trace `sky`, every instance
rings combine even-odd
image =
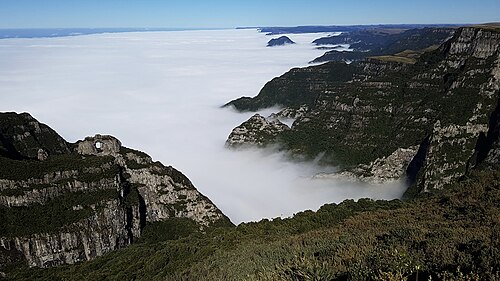
[[[223,144],[232,130],[255,113],[238,113],[229,108],[219,108],[225,103],[241,96],[255,96],[266,82],[296,66],[305,66],[311,60],[325,52],[310,45],[311,41],[327,34],[293,34],[288,36],[298,44],[273,48],[266,47],[269,36],[251,29],[231,30],[120,33],[50,38],[0,39],[0,111],[28,112],[38,120],[48,125],[68,141],[72,142],[97,134],[109,134],[118,138],[124,146],[144,151],[162,163],[179,169],[235,223],[290,215],[305,209],[316,209],[325,203],[339,202],[345,199],[366,197],[388,199],[400,197],[404,189],[403,185],[373,186],[335,180],[311,178],[318,172],[331,172],[333,167],[318,167],[313,163],[297,163],[286,161],[284,155],[271,150],[227,150]],[[267,110],[263,115],[268,116],[272,110]]]
[[[500,21],[500,0],[416,0],[412,1],[398,0],[351,0],[347,1],[323,0],[165,0],[18,0],[0,0],[0,28],[91,28],[106,27],[169,28],[230,28],[244,26],[278,26],[323,25],[375,24],[420,23],[424,24],[437,23],[479,23]]]

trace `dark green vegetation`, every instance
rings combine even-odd
[[[12,180],[26,180],[32,178],[41,178],[46,174],[69,170],[82,171],[88,168],[105,166],[105,168],[95,174],[95,180],[106,177],[114,177],[117,172],[117,167],[112,167],[114,164],[114,158],[110,156],[99,157],[91,156],[85,157],[72,152],[68,154],[50,156],[46,161],[30,160],[15,160],[4,157],[0,157],[0,178]],[[82,174],[75,178],[76,180],[85,174]],[[87,175],[92,177],[92,175]]]
[[[476,25],[474,27],[481,28],[494,31],[500,31],[500,22],[490,22],[492,23],[487,23]]]
[[[101,190],[92,192],[81,192],[67,193],[48,201],[43,204],[37,203],[28,206],[10,207],[0,206],[0,232],[3,237],[14,237],[30,235],[38,233],[53,233],[61,231],[66,227],[73,223],[89,217],[95,213],[91,205],[99,207],[99,203],[118,198],[118,194],[116,190]],[[73,209],[74,206],[81,206],[81,209]]]
[[[326,53],[322,56],[315,59],[313,62],[340,61],[354,61],[363,59],[368,57],[394,54],[409,50],[420,51],[435,45],[439,45],[451,36],[455,30],[454,28],[420,28],[414,29],[384,28],[373,28],[354,31],[343,33],[338,36],[320,38],[312,42],[318,45],[328,45],[349,44],[352,51],[347,52],[333,50]]]
[[[117,186],[114,182],[119,170],[112,156],[83,156],[71,151],[72,145],[68,143],[49,127],[40,123],[28,114],[2,113],[0,117],[0,179],[11,181],[19,184],[3,185],[0,189],[0,195],[7,200],[0,205],[0,237],[14,237],[30,235],[38,233],[55,233],[70,225],[95,214],[95,210],[91,206],[98,206],[104,202],[119,198]],[[70,189],[85,183],[90,187],[74,192]],[[43,161],[37,159],[39,150],[43,150],[46,155]],[[33,204],[25,204],[23,200],[33,201]]]
[[[28,114],[0,113],[0,277],[9,269],[19,267],[48,267],[88,260],[128,245],[140,238],[143,232],[142,241],[153,241],[177,238],[187,231],[193,229],[199,230],[210,225],[232,225],[228,219],[205,197],[198,192],[187,177],[172,167],[165,167],[159,162],[155,162],[145,153],[122,146],[119,140],[111,136],[96,135],[73,144],[68,143],[49,127],[39,122]],[[177,218],[190,218],[189,222],[177,222]],[[147,235],[152,232],[163,235]]]
[[[302,68],[295,68],[286,73],[284,76],[278,77],[265,84],[258,96],[252,98],[246,97],[242,97],[226,104],[225,106],[234,106],[237,110],[244,111],[256,111],[260,109],[279,105],[291,107],[298,107],[304,104],[309,105],[313,105],[321,93],[318,89],[314,87],[316,82],[320,84],[331,82],[341,84],[353,79],[354,75],[359,69],[351,67],[341,62],[332,62],[332,63],[314,67]]]
[[[145,239],[131,246],[86,263],[43,270],[18,268],[9,273],[9,280],[33,279],[38,280],[272,280],[430,280],[490,280],[500,280],[500,170],[477,171],[447,190],[432,194],[425,194],[409,202],[360,200],[356,202],[348,200],[340,204],[326,204],[318,212],[305,211],[289,219],[264,220],[257,223],[242,224],[235,228],[212,228],[203,233],[191,227],[189,221],[177,220],[167,222],[163,225],[150,225],[145,228]]]

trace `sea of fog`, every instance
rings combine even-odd
[[[266,82],[294,67],[306,66],[307,62],[325,53],[314,48],[309,42],[327,34],[290,34],[290,38],[299,44],[266,49],[266,44],[270,37],[253,30],[216,30],[208,31],[145,32],[106,34],[54,38],[0,39],[0,111],[29,112],[40,121],[49,125],[71,143],[96,134],[111,134],[120,139],[123,145],[146,152],[156,160],[179,169],[235,223],[291,215],[305,209],[317,209],[325,203],[365,197],[387,199],[401,197],[404,188],[398,184],[379,186],[310,178],[320,170],[312,163],[288,163],[282,154],[266,150],[251,150],[235,151],[226,149],[223,144],[232,129],[250,117],[254,113],[238,113],[230,109],[220,109],[221,105],[239,96],[255,96]]]

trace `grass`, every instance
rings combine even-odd
[[[289,219],[276,219],[242,224],[236,227],[214,227],[200,233],[189,221],[183,220],[170,221],[160,225],[151,224],[146,227],[144,239],[140,242],[92,261],[79,264],[48,269],[34,269],[18,268],[8,273],[9,280],[23,280],[29,278],[36,280],[271,280],[431,280],[500,280],[500,169],[474,172],[471,176],[447,190],[428,194],[409,202],[361,200],[357,202],[348,200],[340,204],[327,204],[316,212],[308,211],[302,212]]]
[[[391,55],[376,56],[370,57],[368,58],[388,62],[397,62],[407,64],[415,64],[420,57],[423,53],[428,52],[434,51],[440,46],[438,45],[433,45],[424,49],[418,50],[405,50],[401,52]]]

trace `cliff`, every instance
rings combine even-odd
[[[241,98],[227,104],[245,112],[278,105],[294,109],[306,104],[308,111],[294,122],[292,128],[274,137],[271,141],[279,138],[282,145],[292,151],[313,157],[321,153],[326,155],[324,162],[344,167],[344,172],[356,174],[359,178],[388,180],[405,176],[413,185],[411,192],[444,188],[467,174],[474,167],[481,164],[498,163],[498,106],[500,82],[500,34],[498,29],[485,26],[459,28],[452,38],[433,51],[423,53],[413,64],[380,57],[368,59],[350,64],[332,62],[317,66],[292,70],[280,77],[268,82],[256,98]],[[394,170],[391,177],[381,176],[380,171]],[[414,151],[412,156],[400,151]]]
[[[124,247],[141,237],[142,231],[146,225],[166,221],[173,218],[188,218],[203,228],[213,224],[231,224],[228,220],[212,202],[197,191],[188,178],[174,168],[155,162],[146,154],[122,146],[119,140],[111,136],[98,135],[86,138],[73,144],[67,142],[48,126],[40,123],[28,114],[0,113],[0,268],[12,262],[20,262],[31,267],[47,267],[63,264],[70,264],[95,258],[113,250]]]

